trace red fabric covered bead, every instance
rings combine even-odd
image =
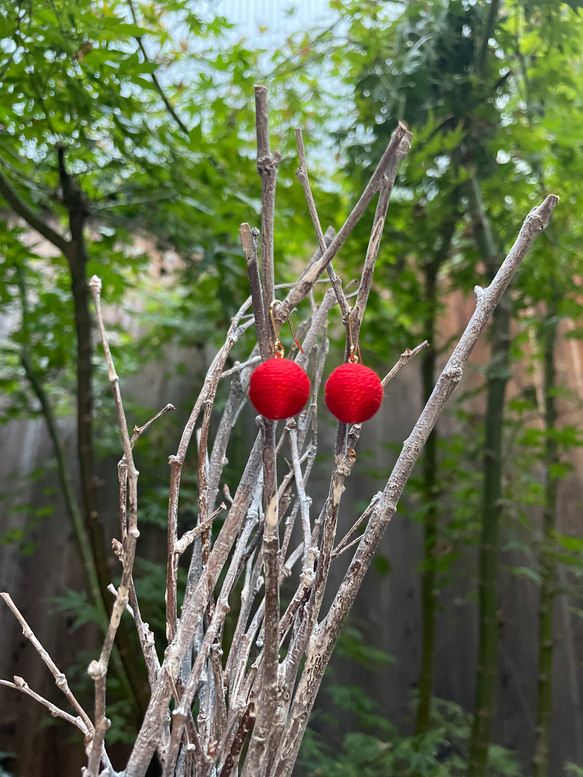
[[[302,410],[310,395],[310,380],[304,370],[294,362],[288,359],[274,357],[259,365],[251,375],[249,390],[249,397],[256,410],[265,417],[272,420],[286,419],[295,415]]]
[[[377,374],[371,369],[359,363],[348,362],[335,369],[327,380],[325,388],[325,398],[326,404],[331,413],[340,421],[346,423],[361,423],[371,418],[379,410],[383,397],[383,388]]]

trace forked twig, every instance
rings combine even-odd
[[[139,437],[147,431],[153,423],[167,413],[176,410],[173,404],[169,403],[157,413],[142,426],[141,427],[135,426],[130,442],[132,447],[133,448]]]
[[[68,700],[77,713],[77,717],[73,720],[80,720],[84,727],[86,735],[92,736],[94,731],[94,726],[89,716],[73,694],[68,684],[66,677],[58,668],[46,650],[40,642],[8,593],[2,592],[0,596],[6,603],[22,627],[23,634],[31,643],[55,679],[55,683]],[[25,690],[21,686],[17,684],[19,690]],[[10,681],[3,681],[4,685]]]
[[[127,527],[127,534],[124,539],[122,561],[123,569],[122,576],[99,660],[91,662],[87,670],[95,684],[95,734],[89,755],[87,771],[89,777],[98,777],[105,734],[110,725],[106,715],[106,682],[109,660],[120,621],[129,599],[136,545],[139,534],[137,522],[137,487],[138,473],[133,459],[132,442],[129,435],[118,378],[107,338],[101,307],[101,281],[95,274],[88,283],[94,300],[97,321],[108,370],[109,379],[112,387],[123,445],[125,464],[129,486],[129,519]]]
[[[24,679],[18,676],[14,676],[14,682],[0,679],[0,685],[17,690],[29,696],[47,708],[53,717],[59,717],[70,723],[79,729],[83,735],[86,741],[91,739],[91,735],[80,716],[73,716],[60,708],[31,689]]]
[[[215,518],[223,511],[227,509],[223,501],[219,506],[208,518],[206,522],[198,525],[192,529],[186,531],[176,543],[174,551],[177,555],[182,555],[197,536],[207,531],[211,528]]]
[[[427,340],[416,346],[412,351],[408,348],[402,353],[398,361],[389,372],[380,382],[384,389],[388,384],[398,373],[406,363],[420,352],[420,351],[429,346],[429,342]]]

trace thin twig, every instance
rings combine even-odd
[[[285,322],[293,310],[309,292],[320,275],[328,266],[340,249],[358,222],[377,191],[379,190],[388,167],[394,157],[401,154],[401,149],[408,144],[413,135],[400,123],[392,136],[388,146],[360,198],[345,222],[320,259],[309,267],[290,291],[275,313],[276,321],[278,327]]]
[[[264,311],[268,311],[274,299],[274,215],[277,169],[281,156],[279,152],[271,152],[269,139],[267,89],[264,85],[255,85],[256,126],[257,140],[257,170],[261,179],[262,189],[261,204],[262,202],[261,229],[262,252],[261,261]]]
[[[149,429],[152,424],[166,413],[170,412],[175,410],[175,407],[170,403],[169,403],[157,413],[148,421],[144,425],[140,427],[134,425],[134,430],[130,441],[133,448],[138,438]]]
[[[298,442],[297,429],[292,427],[289,431],[289,435],[292,458],[293,469],[300,505],[304,543],[304,571],[306,571],[310,562],[311,536],[310,509],[311,499],[307,497],[305,490],[303,474],[302,474],[298,449]]]
[[[60,717],[73,725],[79,729],[85,738],[92,737],[80,716],[74,716],[61,709],[31,689],[24,679],[18,676],[14,676],[14,683],[0,678],[0,685],[18,690],[32,698],[47,708],[53,717]]]
[[[227,509],[223,501],[219,506],[208,518],[205,522],[185,532],[177,542],[175,546],[175,553],[178,555],[182,555],[197,536],[209,530],[212,526],[214,519],[223,511]]]
[[[250,367],[256,366],[261,360],[261,356],[253,356],[246,360],[245,362],[241,363],[237,361],[233,367],[225,371],[221,374],[220,379],[222,380],[227,377],[229,377],[246,369]]]
[[[137,489],[138,471],[133,460],[132,445],[128,430],[118,378],[106,334],[101,307],[101,281],[95,274],[90,280],[89,285],[94,301],[97,322],[108,370],[108,374],[114,397],[123,447],[129,487],[128,499],[129,503],[129,519],[122,559],[123,569],[122,576],[99,660],[90,662],[88,672],[95,684],[95,735],[89,755],[87,771],[89,777],[98,777],[102,746],[106,732],[110,724],[106,717],[106,680],[109,660],[122,615],[128,603],[137,540],[139,536],[137,521]]]
[[[118,596],[118,591],[113,583],[112,583],[108,585],[108,589],[113,596],[116,597]],[[130,604],[128,602],[126,605],[126,611],[130,614],[133,619],[134,616],[134,612]]]
[[[169,114],[186,137],[190,137],[190,133],[187,127],[182,121],[166,95],[155,73],[151,73],[151,79]],[[151,63],[143,43],[141,35],[136,35],[135,39],[141,51],[146,63]],[[139,27],[133,0],[128,0],[128,3],[134,24]]]
[[[390,198],[400,163],[407,154],[410,146],[410,138],[405,135],[402,139],[388,162],[385,173],[382,178],[380,191],[362,272],[357,298],[351,317],[352,336],[354,340],[354,346],[358,343],[360,329],[368,300],[373,278],[374,270],[379,251]]]
[[[337,545],[332,552],[331,558],[333,559],[337,557],[345,550],[353,544],[347,545],[351,537],[368,517],[372,512],[377,502],[381,495],[381,491],[375,495],[366,509],[357,520],[354,524]],[[356,541],[360,540],[359,536]]]
[[[133,578],[131,578],[129,589],[129,604],[130,604],[147,670],[150,689],[152,689],[159,676],[160,668],[160,662],[156,650],[154,633],[149,629],[149,624],[144,622],[142,618]]]
[[[66,677],[58,668],[46,650],[40,642],[8,593],[2,592],[0,596],[6,603],[22,627],[23,634],[31,643],[55,679],[55,683],[74,708],[86,729],[86,732],[92,736],[94,731],[94,727],[90,718],[81,705],[77,700],[69,687]]]
[[[245,740],[254,723],[255,717],[255,703],[251,700],[245,709],[233,740],[228,754],[223,765],[220,773],[220,777],[231,777],[239,761],[240,754]]]
[[[256,594],[259,588],[259,583],[261,568],[261,551],[257,552],[257,546],[246,549],[245,562],[246,568],[244,585],[241,593],[239,614],[233,637],[232,644],[238,649],[229,651],[225,670],[229,683],[229,704],[232,709],[238,702],[237,685],[237,678],[242,672],[246,664],[245,659],[239,667],[240,656],[245,650],[243,638]],[[246,525],[254,528],[259,524],[261,503],[261,484],[257,482],[255,494],[246,517]],[[258,544],[262,537],[262,531],[256,531],[254,538]]]
[[[300,128],[296,128],[295,132],[298,149],[299,163],[299,167],[296,171],[296,176],[302,185],[321,253],[324,254],[327,248],[327,244],[322,230],[313,195],[311,190],[303,140],[302,132]],[[343,320],[348,321],[350,309],[343,290],[341,281],[336,274],[331,262],[327,269],[329,278],[339,304]]]
[[[241,244],[245,255],[256,329],[259,347],[262,359],[266,360],[273,355],[274,342],[274,334],[271,327],[268,313],[269,307],[264,304],[264,292],[259,271],[257,252],[257,246],[258,230],[251,228],[247,222],[241,224],[239,232]]]
[[[226,453],[232,431],[241,411],[247,400],[247,389],[252,371],[255,363],[253,359],[248,359],[246,364],[240,365],[241,369],[235,371],[232,378],[228,398],[217,429],[210,459],[208,481],[208,499],[209,509],[214,506],[218,493],[220,480],[225,466],[228,462]],[[256,353],[258,348],[254,348],[252,353]],[[224,371],[221,375],[221,379],[226,375]],[[256,357],[259,362],[260,357]]]
[[[206,526],[201,535],[202,565],[206,565],[210,552],[210,527],[208,523],[208,467],[209,463],[208,458],[208,438],[210,423],[212,412],[212,402],[207,401],[204,406],[203,421],[200,429],[197,434],[198,454],[198,464],[197,468],[198,476],[198,522]]]
[[[402,353],[398,361],[389,372],[380,382],[384,389],[388,384],[398,373],[405,364],[412,358],[417,355],[420,351],[429,346],[429,342],[426,340],[417,346],[412,351],[408,348]]]

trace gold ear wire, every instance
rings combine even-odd
[[[275,320],[273,309],[274,305],[278,303],[278,300],[274,300],[270,306],[270,316],[274,334],[275,338],[274,348],[275,352],[275,358],[283,358],[285,352],[282,344],[279,338],[279,334],[278,329],[276,325]]]
[[[349,310],[348,315],[348,322],[349,344],[349,363],[358,363],[360,354],[360,350],[358,346],[358,355],[356,354],[357,348],[354,344],[353,338],[352,325],[351,314]]]
[[[293,326],[291,322],[291,317],[290,319],[289,317],[288,322],[292,336],[301,353],[304,353],[304,350],[302,346],[296,336]]]
[[[271,321],[275,338],[275,349],[277,358],[283,358],[284,354],[284,349],[279,337],[279,333],[275,321],[274,313],[273,309],[276,304],[279,304],[279,300],[274,300],[270,306],[270,313]],[[290,318],[288,322],[292,336],[301,353],[304,353],[302,346],[297,338]]]

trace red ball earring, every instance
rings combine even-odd
[[[277,335],[272,312],[271,311],[273,327],[276,332],[275,355],[257,367],[251,375],[249,387],[249,397],[256,410],[265,417],[271,420],[277,420],[286,419],[299,413],[305,405],[310,395],[310,379],[303,369],[297,364],[289,359],[284,359],[284,349]]]
[[[383,397],[383,387],[377,374],[371,369],[359,363],[355,347],[350,341],[350,354],[348,362],[336,368],[327,380],[325,388],[325,402],[331,413],[340,421],[344,423],[361,423],[369,419],[376,414],[381,405]],[[352,333],[349,320],[349,335],[352,342]]]

